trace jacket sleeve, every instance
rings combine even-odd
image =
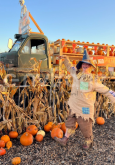
[[[106,86],[104,85],[99,81],[97,82],[95,82],[94,89],[96,91],[100,93],[109,98],[112,103],[115,103],[115,98],[112,94],[111,95],[109,91],[111,90]]]
[[[69,58],[67,57],[63,62],[68,72],[70,72],[71,76],[74,76],[76,73],[76,68],[73,67],[70,62]]]

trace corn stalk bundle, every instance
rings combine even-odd
[[[37,61],[35,58],[31,58],[30,61],[33,60],[35,61],[33,68],[29,73],[36,72],[36,75],[32,81],[29,76],[28,78],[27,76],[26,82],[26,86],[22,89],[20,93],[19,92],[20,86],[16,87],[15,84],[12,84],[12,79],[13,75],[6,74],[5,69],[4,71],[4,67],[0,62],[0,76],[3,83],[0,84],[0,131],[5,130],[13,130],[18,131],[19,135],[20,134],[24,131],[25,131],[26,127],[31,124],[35,124],[40,130],[49,121],[56,123],[65,121],[70,112],[70,109],[67,104],[67,101],[70,96],[71,92],[71,86],[73,81],[72,77],[69,77],[67,81],[66,79],[66,75],[62,77],[62,80],[54,78],[53,82],[54,82],[53,86],[52,87],[51,83],[47,83],[47,82],[44,75],[41,79],[40,76],[40,71],[41,61]],[[106,118],[112,115],[115,114],[113,107],[114,106],[110,103],[109,99],[99,94],[98,93],[97,98],[97,99],[95,103],[95,117],[99,116],[104,114]],[[111,83],[110,80],[104,82],[104,84],[108,86],[110,88],[115,91],[115,83]],[[15,96],[17,96],[18,94],[18,105],[16,102]],[[51,82],[51,76],[48,81]]]

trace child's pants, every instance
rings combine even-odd
[[[78,123],[82,133],[85,138],[90,138],[92,135],[92,121],[90,118],[88,122],[88,120],[85,120],[81,117],[76,118],[76,115],[74,114],[70,115],[69,115],[65,123],[66,127],[66,129],[67,127],[69,132],[74,132],[76,125],[76,121]]]

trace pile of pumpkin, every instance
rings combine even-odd
[[[34,137],[37,142],[41,142],[43,139],[45,135],[45,132],[50,132],[52,138],[54,139],[54,137],[62,138],[66,131],[66,127],[64,122],[56,124],[52,123],[54,122],[49,122],[44,126],[44,130],[39,130],[38,132],[38,128],[34,125],[30,125],[26,128],[26,132],[21,135],[20,138],[20,143],[24,146],[28,146],[32,144],[33,142]],[[18,132],[14,131],[10,131],[9,134],[10,135],[3,135],[0,140],[0,156],[4,155],[5,153],[6,155],[6,150],[4,149],[5,145],[8,150],[12,147],[12,141],[9,139],[14,139],[18,137]],[[103,125],[105,122],[104,118],[100,117],[99,117],[96,119],[96,123],[100,125]],[[21,162],[21,158],[20,157],[16,157],[12,159],[12,164],[16,164],[15,165],[20,163]],[[78,124],[76,121],[76,129],[78,128]]]

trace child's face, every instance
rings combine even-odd
[[[91,65],[86,63],[82,63],[82,68],[83,72],[87,74],[92,72],[91,71],[92,66]]]

